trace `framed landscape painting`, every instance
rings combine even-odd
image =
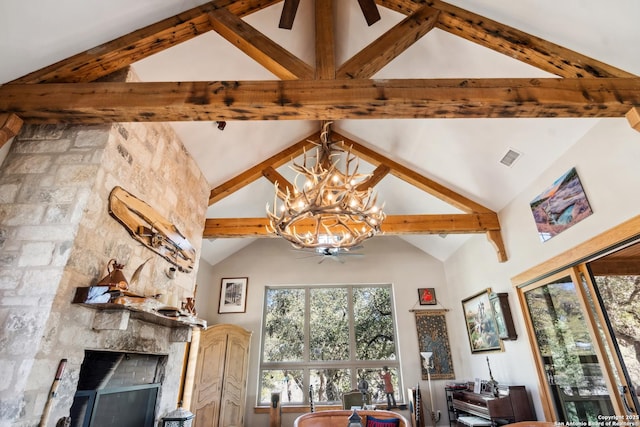
[[[576,169],[572,168],[556,180],[530,203],[531,209],[541,241],[546,241],[577,223],[592,214],[592,210],[585,194]]]
[[[246,310],[246,302],[248,281],[248,277],[243,277],[239,278],[224,278],[221,280],[220,301],[218,313],[244,313]]]
[[[503,351],[502,341],[499,337],[496,321],[489,297],[491,293],[491,287],[462,301],[463,311],[470,345],[472,353],[491,351]]]

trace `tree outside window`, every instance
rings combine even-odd
[[[400,381],[391,285],[344,285],[339,286],[267,287],[265,293],[259,403],[267,405],[270,401],[272,392],[280,392],[282,404],[309,404],[311,392],[314,403],[327,404],[336,404],[341,401],[342,393],[365,387],[368,402],[384,404],[386,400],[383,381],[380,374],[385,366],[390,370],[396,401],[402,401],[402,387]]]

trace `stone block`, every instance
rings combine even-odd
[[[192,329],[189,327],[185,327],[183,328],[174,328],[171,330],[169,338],[170,342],[190,342],[192,335]]]
[[[18,262],[18,266],[22,267],[49,266],[53,257],[53,252],[55,248],[55,244],[51,242],[34,242],[32,243],[25,243],[22,248]]]
[[[88,147],[97,148],[104,147],[107,142],[109,137],[108,126],[100,126],[85,130],[79,130],[77,133],[74,145],[74,147],[86,148]]]
[[[15,370],[15,361],[11,360],[5,360],[0,361],[0,378],[3,378],[4,380],[0,382],[0,392],[4,391],[10,388],[12,385],[13,374]]]
[[[129,320],[130,316],[130,312],[125,310],[97,310],[94,316],[92,328],[95,330],[127,330]]]
[[[4,226],[16,226],[40,224],[44,213],[44,206],[33,204],[14,204],[10,205],[0,205],[0,216],[2,216]]]
[[[24,126],[17,138],[19,141],[34,140],[42,141],[45,140],[55,140],[61,138],[63,135],[67,125],[45,124],[40,125],[32,125]]]
[[[57,224],[59,225],[25,226],[21,227],[17,230],[16,237],[18,240],[33,241],[49,240],[50,241],[65,241],[73,237],[75,233],[74,225],[65,225]]]
[[[6,166],[5,173],[10,174],[41,174],[47,172],[53,162],[52,156],[48,155],[23,155],[21,156],[17,156]]]
[[[89,185],[93,183],[98,170],[98,165],[88,164],[90,165],[67,165],[58,169],[56,176],[56,183],[59,185]]]
[[[0,290],[12,290],[17,288],[23,275],[23,271],[19,269],[11,270],[7,269],[3,269],[0,273]]]
[[[23,154],[52,153],[61,153],[67,151],[71,145],[71,141],[67,139],[57,139],[59,140],[38,141],[34,140],[22,142],[15,147],[15,152]]]
[[[8,184],[0,185],[0,203],[11,203],[15,202],[20,186],[14,183],[10,183]]]
[[[59,268],[47,268],[45,269],[30,269],[24,272],[21,285],[16,295],[26,296],[31,295],[54,295],[58,289],[58,283],[60,282],[62,275],[62,270]]]

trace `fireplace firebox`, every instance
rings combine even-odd
[[[166,355],[158,355],[86,350],[81,368],[76,392],[70,413],[71,427],[153,427],[167,359]]]

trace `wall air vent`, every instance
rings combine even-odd
[[[508,167],[511,167],[519,158],[523,154],[519,152],[512,149],[509,149],[507,153],[503,156],[500,162]]]

